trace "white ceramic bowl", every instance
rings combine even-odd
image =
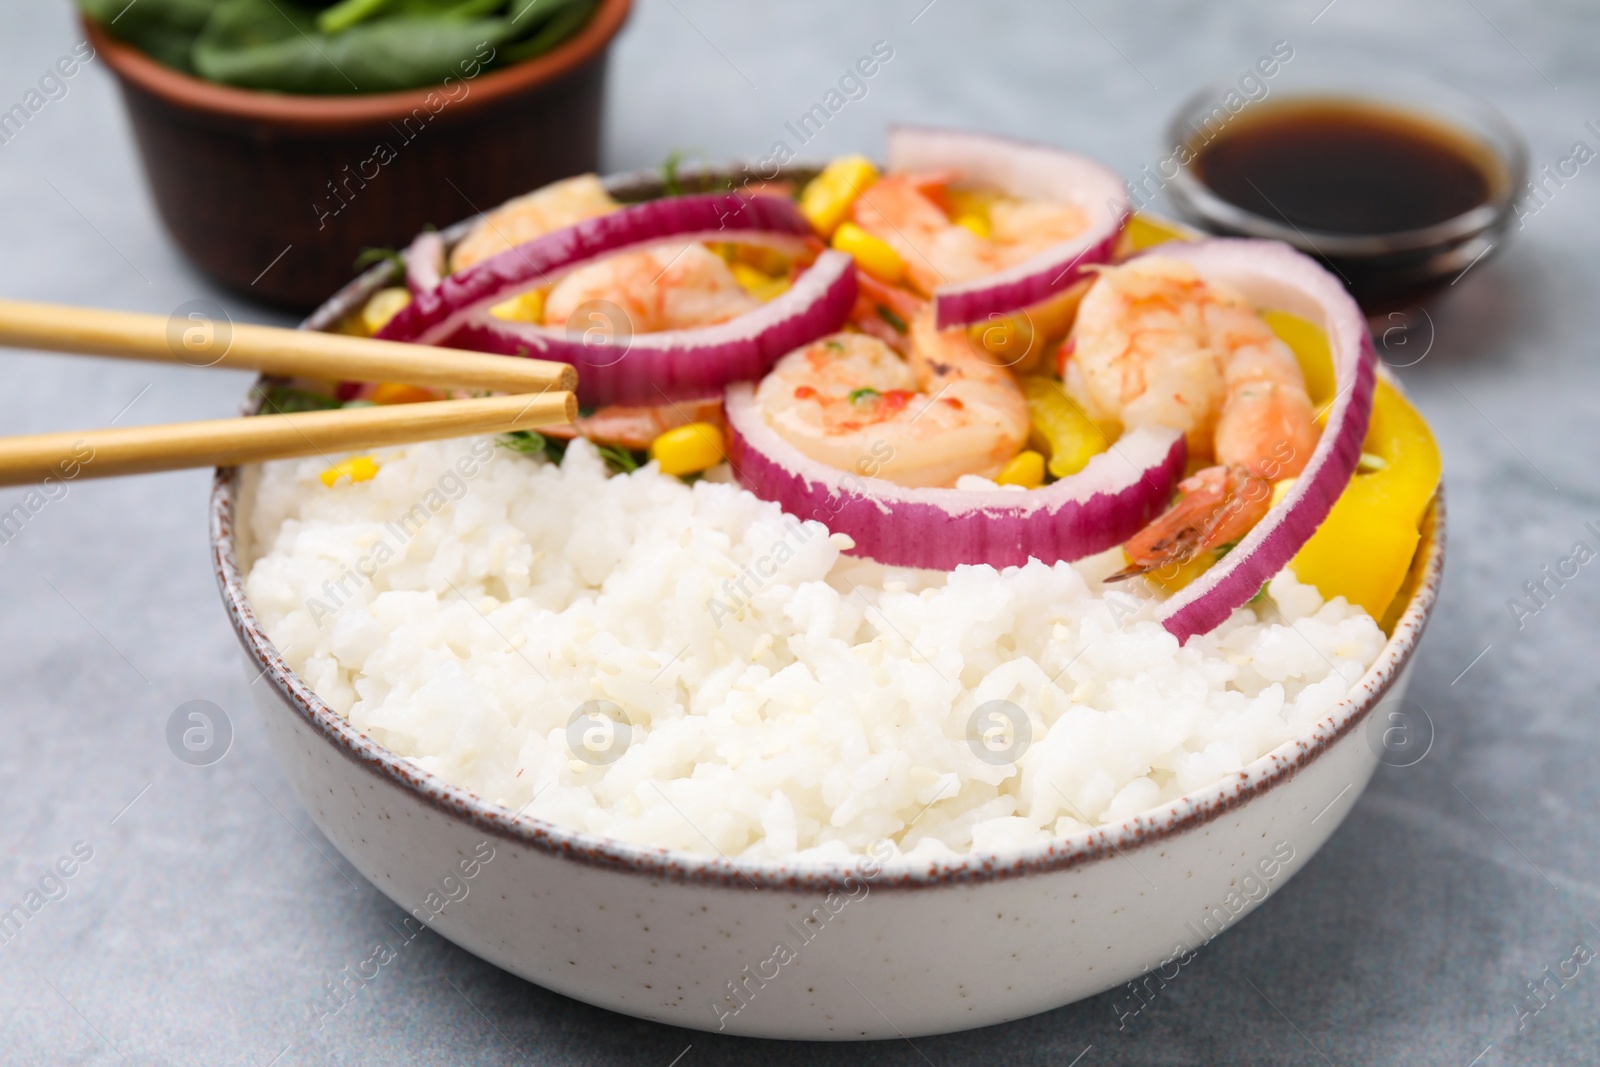
[[[1443,498],[1434,503],[1424,530],[1408,606],[1375,665],[1333,715],[1227,779],[1135,818],[1027,850],[972,856],[954,867],[903,871],[745,863],[617,842],[522,816],[427,774],[351,727],[291,671],[261,629],[243,589],[249,555],[236,470],[217,474],[211,508],[212,544],[222,597],[245,649],[252,686],[271,743],[302,804],[323,832],[367,879],[414,917],[408,935],[426,925],[467,950],[548,989],[630,1015],[680,1026],[754,1036],[814,1039],[888,1038],[952,1031],[1015,1019],[1072,1002],[1136,979],[1152,990],[1175,977],[1201,945],[1228,929],[1299,870],[1343,820],[1376,767],[1392,727],[1375,709],[1402,696],[1411,658],[1435,601],[1443,563]],[[323,327],[378,283],[372,275],[346,289],[308,324]],[[1138,1008],[1132,990],[1121,1005]]]

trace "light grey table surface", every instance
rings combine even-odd
[[[319,1034],[310,1033],[311,998],[347,962],[360,958],[400,911],[354,875],[297,804],[266,746],[207,562],[207,472],[71,484],[0,548],[0,905],[21,901],[77,842],[91,857],[0,953],[0,1061],[10,1064],[624,1064],[695,1067],[726,1063],[1016,1063],[1531,1064],[1595,1062],[1600,1034],[1600,963],[1534,1001],[1528,984],[1600,939],[1600,729],[1596,725],[1600,563],[1590,563],[1520,628],[1507,602],[1580,539],[1600,549],[1600,298],[1600,162],[1553,191],[1503,254],[1469,271],[1391,351],[1428,416],[1444,449],[1450,495],[1450,557],[1442,603],[1418,658],[1411,696],[1435,725],[1431,752],[1414,767],[1383,767],[1336,837],[1287,888],[1209,949],[1123,1031],[1109,995],[987,1031],[864,1047],[745,1042],[638,1022],[561,998],[494,969],[431,934]],[[763,155],[874,41],[889,41],[894,57],[805,152],[877,151],[885,124],[902,118],[988,127],[1075,146],[1130,174],[1159,158],[1159,129],[1180,98],[1203,82],[1234,80],[1278,39],[1296,50],[1280,81],[1354,61],[1430,73],[1494,100],[1528,135],[1535,165],[1556,163],[1600,124],[1600,10],[1585,2],[1302,0],[1240,4],[978,4],[964,0],[731,6],[703,0],[644,0],[615,50],[604,161],[610,170],[651,165],[678,147],[720,158]],[[164,235],[145,190],[120,102],[103,64],[91,64],[0,153],[0,295],[164,312],[198,296],[220,300],[238,320],[289,321],[211,285],[184,262]],[[0,430],[10,433],[230,415],[248,382],[244,375],[3,352],[0,357]],[[18,100],[78,38],[65,0],[4,0],[0,5],[0,109]],[[227,758],[205,769],[180,764],[163,739],[169,713],[188,699],[212,700],[230,713],[236,736]],[[24,495],[0,490],[0,512]]]

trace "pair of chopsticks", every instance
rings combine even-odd
[[[146,426],[62,432],[0,439],[0,486],[32,484],[76,467],[71,477],[102,477],[209,466],[222,466],[479,434],[502,433],[570,422],[576,418],[576,373],[570,365],[540,360],[513,358],[301,330],[164,317],[124,312],[0,300],[0,346],[236,369],[337,381],[396,382],[421,386],[492,391],[513,395]],[[183,331],[198,329],[211,343],[185,345]]]

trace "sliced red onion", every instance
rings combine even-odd
[[[897,126],[888,135],[888,165],[891,170],[956,170],[965,180],[987,186],[1015,197],[1077,204],[1092,221],[1080,236],[1052,247],[1007,270],[978,279],[939,287],[934,294],[937,327],[942,328],[987,320],[991,314],[1004,314],[1042,301],[1073,285],[1090,266],[1111,260],[1117,238],[1131,211],[1124,184],[1114,172],[1092,159],[1052,147],[989,134],[924,127]]]
[[[787,513],[823,522],[831,531],[847,534],[856,542],[852,553],[891,565],[950,570],[962,564],[1021,565],[1032,557],[1048,563],[1082,558],[1121,543],[1165,509],[1187,459],[1184,437],[1179,431],[1149,430],[1131,431],[1077,474],[1036,490],[965,490],[949,488],[911,488],[833,468],[803,455],[769,426],[755,401],[753,385],[743,383],[729,387],[725,399],[731,463],[741,483],[757,496],[779,503]]]
[[[760,379],[783,354],[839,329],[856,301],[856,273],[852,257],[838,251],[826,251],[782,295],[730,321],[706,327],[632,335],[619,343],[585,344],[583,336],[565,329],[501,320],[485,311],[478,311],[446,341],[449,346],[499,354],[529,356],[569,363],[579,369],[579,401],[585,406],[612,404],[658,404],[667,399],[701,396],[735,382]]]
[[[796,248],[816,239],[811,226],[792,201],[766,196],[749,197],[734,193],[667,198],[634,205],[544,235],[500,253],[444,279],[437,287],[420,293],[377,336],[382,339],[428,344],[442,344],[477,312],[528,289],[549,285],[581,266],[607,256],[668,241],[713,241],[757,243]]]
[[[407,286],[414,295],[430,290],[438,286],[443,278],[446,256],[446,247],[442,236],[436,231],[427,231],[418,235],[404,254]]]
[[[1183,643],[1194,635],[1209,632],[1257,594],[1263,584],[1279,573],[1318,528],[1348,484],[1357,466],[1369,421],[1375,385],[1375,355],[1364,316],[1339,281],[1311,259],[1279,242],[1220,239],[1186,244],[1165,244],[1156,253],[1188,262],[1207,280],[1230,284],[1259,307],[1288,311],[1320,326],[1326,332],[1333,356],[1337,391],[1318,445],[1288,494],[1227,556],[1162,605],[1157,613],[1164,626]]]

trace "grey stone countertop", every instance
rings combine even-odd
[[[356,876],[298,806],[268,750],[207,560],[207,471],[74,483],[0,546],[0,902],[22,901],[74,849],[92,854],[0,952],[0,1061],[10,1064],[675,1064],[977,1064],[1401,1064],[1451,1067],[1594,1062],[1600,1035],[1600,971],[1594,963],[1535,1001],[1529,985],[1600,939],[1600,732],[1594,695],[1600,675],[1600,562],[1585,565],[1537,613],[1516,618],[1508,602],[1600,525],[1600,163],[1547,188],[1508,246],[1404,323],[1387,351],[1440,437],[1450,495],[1450,555],[1442,601],[1418,658],[1410,696],[1432,722],[1431,750],[1412,767],[1383,766],[1338,833],[1292,882],[1206,951],[1122,1030],[1110,994],[998,1028],[866,1047],[741,1041],[640,1022],[565,999],[503,973],[429,933],[363,997],[313,1036],[306,1025],[321,984],[366,951],[400,910]],[[918,0],[729,5],[704,0],[643,0],[614,52],[603,163],[611,170],[653,165],[677,147],[713,158],[762,157],[781,139],[807,157],[878,150],[888,122],[918,120],[997,129],[1076,147],[1131,175],[1161,157],[1160,130],[1181,99],[1203,83],[1234,80],[1280,39],[1295,51],[1278,84],[1353,60],[1428,73],[1494,101],[1528,136],[1535,166],[1555,165],[1600,126],[1600,8],[1579,0],[1532,5],[1493,0],[1013,4]],[[191,298],[218,299],[238,320],[290,321],[209,284],[178,255],[153,212],[118,95],[103,63],[90,63],[0,151],[0,296],[168,312]],[[0,426],[6,433],[229,416],[249,383],[246,375],[3,351]],[[79,38],[66,0],[0,0],[0,110],[19,100]],[[189,699],[211,700],[229,712],[235,737],[226,759],[202,769],[179,763],[164,740],[169,714]],[[805,146],[785,129],[878,40],[893,47],[893,59]],[[0,490],[0,512],[24,495]]]

